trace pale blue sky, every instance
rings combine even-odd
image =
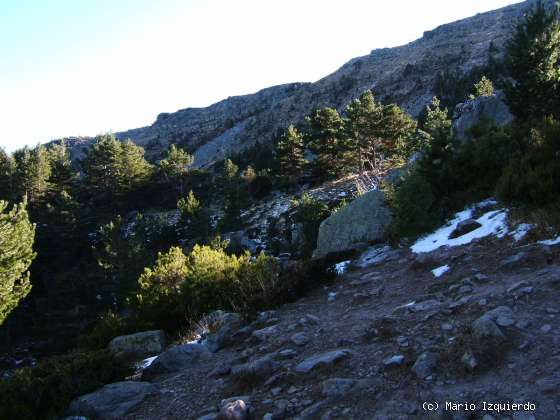
[[[9,150],[70,135],[90,135],[150,125],[159,112],[170,112],[187,107],[205,106],[229,96],[250,93],[271,85],[299,81],[314,81],[333,71],[353,57],[368,54],[371,49],[401,45],[420,37],[423,32],[441,24],[510,4],[517,0],[397,0],[380,2],[367,0],[78,0],[0,0],[0,145]]]

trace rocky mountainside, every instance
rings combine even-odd
[[[533,0],[524,2],[441,26],[425,33],[422,38],[401,47],[374,50],[369,55],[352,59],[335,72],[314,83],[296,83],[266,88],[254,94],[229,98],[205,108],[189,108],[172,113],[160,114],[151,126],[126,131],[116,134],[121,139],[129,138],[146,149],[148,156],[156,160],[171,143],[177,143],[194,153],[196,166],[203,167],[253,144],[257,141],[271,141],[279,130],[286,128],[291,123],[299,123],[314,109],[327,106],[341,109],[351,100],[367,89],[373,89],[377,97],[386,102],[395,102],[417,117],[434,95],[442,95],[445,86],[454,85],[475,70],[486,67],[491,60],[500,58],[505,40],[509,37],[512,27]],[[92,138],[69,138],[73,157],[78,159],[91,143]],[[546,0],[552,5],[555,0]]]
[[[487,213],[478,218],[445,227],[410,247],[392,248],[384,244],[371,247],[357,259],[336,265],[343,275],[296,302],[259,315],[253,322],[246,322],[237,314],[219,312],[210,317],[215,329],[200,341],[170,347],[156,358],[150,358],[136,380],[115,383],[75,400],[69,409],[71,414],[94,418],[161,419],[367,419],[547,419],[558,418],[560,408],[557,397],[560,335],[557,321],[560,272],[559,253],[560,238],[553,241],[531,242],[521,224],[507,234],[507,225],[500,222],[503,211],[484,209]],[[158,339],[155,331],[114,339],[131,350],[150,350]],[[490,226],[496,234],[472,240],[484,232]]]

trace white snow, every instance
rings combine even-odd
[[[511,236],[514,238],[515,242],[517,242],[521,241],[534,226],[532,224],[524,223],[520,223],[516,228],[516,229],[509,233],[509,236]]]
[[[558,238],[552,239],[539,241],[540,244],[546,245],[550,246],[560,244],[560,236],[556,237]]]
[[[423,253],[430,252],[443,246],[453,247],[467,244],[478,238],[482,238],[491,235],[495,235],[501,238],[508,232],[507,221],[507,210],[502,209],[490,211],[484,214],[476,220],[482,226],[466,234],[453,239],[449,239],[450,234],[454,231],[458,224],[463,221],[473,217],[473,209],[469,208],[456,214],[454,218],[446,225],[440,228],[433,233],[420,239],[410,247],[414,253]],[[476,205],[476,207],[485,207],[496,203],[492,200],[487,200]]]
[[[154,357],[149,357],[143,360],[139,363],[138,368],[141,370],[143,370],[150,366],[153,362],[158,356],[152,356]]]
[[[441,266],[432,270],[433,275],[437,278],[441,277],[444,274],[451,269],[449,265],[443,265],[445,266]]]
[[[351,260],[347,260],[347,261],[340,262],[335,265],[335,270],[338,275],[341,275],[345,273],[349,264],[351,263]]]

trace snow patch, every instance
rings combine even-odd
[[[441,277],[444,274],[450,270],[450,266],[448,265],[443,265],[445,266],[441,266],[432,270],[433,275],[437,278]]]
[[[512,236],[516,243],[522,240],[530,231],[534,226],[531,224],[526,223],[522,223],[517,226],[515,230],[509,233],[509,236]]]
[[[347,261],[340,262],[335,265],[335,270],[337,274],[337,275],[341,275],[345,273],[346,272],[348,267],[351,262],[351,260],[347,260]]]
[[[154,357],[149,357],[143,360],[138,364],[138,368],[139,370],[143,370],[149,367],[158,356],[152,356]]]
[[[556,237],[558,238],[552,239],[539,241],[539,244],[550,246],[560,244],[560,236]]]
[[[490,211],[485,213],[475,220],[482,226],[466,234],[453,239],[449,239],[452,232],[456,229],[458,224],[463,221],[472,218],[473,214],[473,208],[468,208],[456,214],[454,218],[446,225],[440,228],[433,233],[426,236],[420,239],[410,247],[413,253],[422,253],[431,252],[443,246],[447,246],[451,247],[464,245],[469,243],[476,239],[485,237],[490,235],[494,235],[501,238],[508,233],[507,218],[507,210],[502,209]],[[486,200],[476,205],[480,209],[497,203],[493,200]]]

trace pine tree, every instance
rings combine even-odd
[[[119,183],[118,188],[120,192],[127,192],[131,191],[145,183],[149,178],[152,172],[152,166],[144,159],[144,149],[141,147],[136,145],[130,140],[126,140],[121,147],[121,153],[118,166],[118,177]]]
[[[46,192],[48,188],[48,181],[51,169],[47,150],[42,145],[38,145],[35,149],[31,150],[27,147],[19,150],[14,153],[15,168],[14,175],[15,188],[19,196],[24,197],[32,204],[41,198]]]
[[[239,174],[239,167],[233,163],[229,158],[224,163],[223,173],[221,179],[225,199],[224,212],[224,216],[220,223],[220,229],[223,231],[230,231],[242,227],[241,213],[242,209],[246,207],[248,203],[248,187]]]
[[[474,85],[474,94],[470,98],[494,96],[494,87],[492,81],[485,76],[483,76],[479,82]]]
[[[533,9],[529,11],[525,18],[517,27],[513,36],[506,44],[506,66],[515,82],[506,85],[506,95],[508,104],[514,116],[521,120],[528,120],[534,118],[540,119],[544,116],[552,116],[556,119],[560,118],[560,24],[557,10],[549,13],[542,1],[538,1]]]
[[[350,138],[352,139],[352,149],[359,171],[362,172],[366,169],[368,162],[375,162],[379,146],[379,123],[382,117],[382,107],[376,103],[372,92],[368,90],[362,94],[359,98],[353,100],[348,106],[346,110],[347,117],[346,124],[346,128]]]
[[[36,254],[33,251],[35,228],[29,220],[24,203],[15,206],[7,212],[8,203],[0,200],[0,326],[12,310],[18,305],[19,301],[29,293],[31,286],[28,269]]]
[[[177,204],[180,214],[180,224],[187,240],[188,238],[193,246],[196,243],[201,244],[207,242],[210,236],[211,227],[210,222],[210,213],[208,208],[204,207],[194,194],[192,190],[190,190],[186,198],[181,198]]]
[[[144,149],[129,140],[122,143],[113,135],[105,135],[98,138],[81,163],[86,177],[86,182],[95,193],[102,193],[112,195],[130,192],[147,181],[151,173],[151,166],[144,158]]]
[[[13,187],[14,165],[15,167],[14,161],[12,157],[6,153],[4,149],[0,147],[0,200],[4,200],[8,201],[13,198],[14,192]]]
[[[65,190],[67,191],[72,187],[78,176],[77,171],[73,168],[69,152],[65,142],[63,140],[61,143],[51,146],[48,150],[49,159],[51,170],[49,181],[59,191]]]
[[[189,172],[194,160],[192,155],[172,144],[167,153],[167,157],[159,162],[159,167],[162,175],[166,182],[172,185],[176,190],[179,196],[183,195],[185,185],[185,177]]]
[[[447,108],[440,108],[440,100],[436,97],[434,97],[431,102],[426,108],[426,118],[423,127],[424,131],[428,133],[432,139],[449,140],[452,136],[452,122],[449,118]]]
[[[352,152],[360,172],[369,169],[378,170],[382,168],[387,160],[392,158],[403,146],[399,143],[408,142],[416,130],[416,121],[395,104],[384,106],[376,102],[371,91],[366,91],[359,98],[354,100],[347,108],[347,114],[346,127],[348,134],[352,141]]]
[[[276,147],[276,159],[278,164],[280,175],[290,183],[292,183],[301,177],[306,163],[304,156],[304,144],[303,135],[292,125],[290,125],[282,136]]]
[[[351,170],[351,163],[349,159],[349,154],[351,146],[344,132],[344,122],[337,111],[331,108],[324,108],[317,111],[311,116],[306,119],[309,128],[309,132],[307,136],[307,147],[317,156],[313,162],[314,173],[320,178],[331,177],[335,177]]]

